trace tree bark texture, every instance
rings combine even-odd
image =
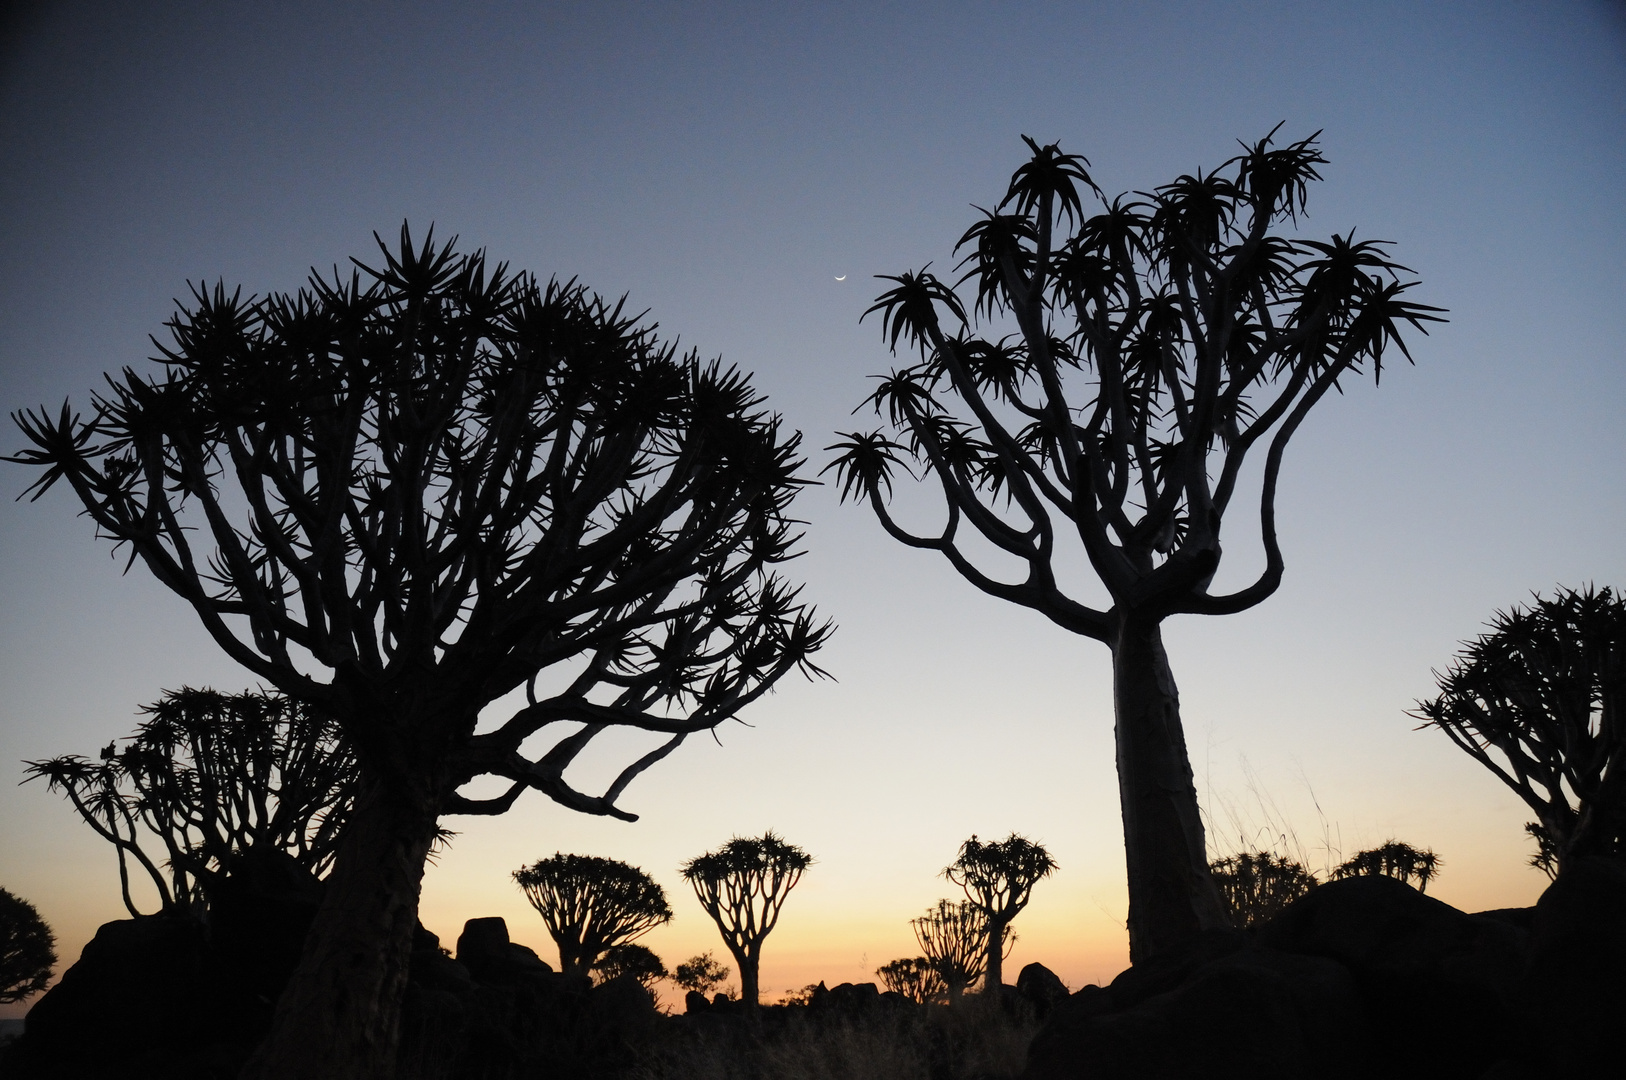
[[[1204,833],[1180,716],[1177,690],[1162,643],[1158,622],[1122,617],[1113,646],[1116,753],[1125,841],[1129,899],[1128,922],[1131,964],[1174,948],[1205,930],[1231,926],[1222,898],[1209,872]]]
[[[400,1020],[425,861],[435,835],[436,815],[413,800],[392,794],[375,782],[357,801],[297,967],[278,1002],[270,1032],[243,1070],[240,1080],[386,1080],[393,1078]]]

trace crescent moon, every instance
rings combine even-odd
[[[846,275],[838,275],[840,276],[835,276],[835,281],[839,282],[845,281]]]

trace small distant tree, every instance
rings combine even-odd
[[[652,990],[654,983],[660,979],[669,977],[669,973],[658,955],[642,944],[630,943],[609,947],[591,968],[601,983],[622,977],[631,977],[647,990]]]
[[[963,888],[968,899],[982,911],[988,923],[985,969],[985,986],[995,989],[1002,984],[1002,967],[1005,931],[1030,900],[1033,886],[1056,869],[1056,863],[1042,846],[1012,832],[1005,840],[983,843],[974,835],[962,844],[957,859],[943,871],[944,876]]]
[[[1415,848],[1403,842],[1391,840],[1378,847],[1362,851],[1332,870],[1331,877],[1336,880],[1359,876],[1387,876],[1415,886],[1421,892],[1426,892],[1427,884],[1436,876],[1442,861],[1432,850]]]
[[[1289,904],[1316,886],[1316,877],[1297,862],[1268,852],[1244,852],[1213,861],[1210,869],[1236,925],[1244,928],[1258,926],[1272,919]]]
[[[966,252],[958,282],[940,280],[926,268],[893,276],[874,305],[887,346],[900,362],[868,399],[884,427],[843,434],[834,467],[843,497],[866,500],[886,532],[904,545],[941,554],[975,589],[1033,610],[1064,630],[1103,642],[1112,652],[1117,764],[1125,842],[1131,959],[1149,957],[1229,921],[1209,871],[1204,832],[1161,624],[1173,615],[1230,615],[1260,604],[1278,589],[1286,564],[1278,541],[1276,498],[1285,449],[1312,409],[1363,372],[1379,377],[1384,363],[1440,309],[1415,303],[1383,241],[1355,241],[1353,231],[1320,241],[1299,236],[1309,189],[1325,160],[1314,136],[1278,145],[1273,132],[1213,170],[1198,170],[1148,192],[1105,197],[1080,156],[1025,138],[1031,154],[1013,173],[1003,199],[968,228],[955,248]],[[1222,520],[1237,525],[1233,497],[1251,494],[1264,558],[1256,578],[1232,591],[1211,591],[1222,561]],[[895,478],[915,477],[943,497],[943,515],[924,527],[896,518],[888,507]],[[1063,591],[1083,567],[1093,573],[1109,602],[1093,606]]]
[[[680,871],[693,888],[703,908],[717,925],[725,943],[740,969],[741,998],[750,1008],[759,1005],[759,967],[762,943],[777,923],[784,901],[813,859],[799,847],[785,842],[771,831],[758,838],[733,838],[716,852],[690,859]]]
[[[427,237],[416,243],[403,224],[399,244],[379,243],[379,259],[265,298],[199,285],[170,320],[155,371],[112,375],[86,416],[68,405],[14,415],[29,445],[8,459],[35,468],[34,496],[63,484],[97,529],[191,607],[219,648],[269,686],[335,720],[358,760],[359,786],[304,951],[243,1080],[392,1077],[423,874],[445,814],[502,814],[533,790],[574,811],[633,819],[618,802],[634,780],[693,735],[732,720],[790,672],[817,673],[810,659],[830,631],[778,572],[800,541],[790,503],[803,485],[799,442],[740,371],[660,341],[654,326],[573,282],[545,281]],[[570,769],[605,731],[645,732],[643,745],[602,789],[581,790]],[[488,798],[467,785],[493,777],[503,789]],[[501,717],[485,711],[498,700],[516,704]]]
[[[23,1000],[45,989],[50,979],[56,960],[54,935],[32,904],[0,887],[0,1004],[12,1004]]]
[[[557,854],[514,872],[513,877],[542,918],[559,951],[562,973],[586,977],[608,949],[630,942],[671,920],[672,913],[663,888],[642,870],[620,861],[601,857]]]
[[[693,991],[709,997],[718,985],[728,978],[730,971],[729,967],[718,962],[709,951],[692,957],[680,964],[674,969],[673,980],[678,986],[686,991]]]
[[[947,987],[933,964],[927,957],[917,957],[896,959],[877,969],[876,973],[887,991],[898,993],[919,1004],[926,1004],[941,1000],[947,992]]]
[[[1440,696],[1419,703],[1410,715],[1439,730],[1511,788],[1538,817],[1526,827],[1538,846],[1532,864],[1555,877],[1576,857],[1626,858],[1626,593],[1591,587],[1559,590],[1551,600],[1535,595],[1533,604],[1494,614],[1489,633],[1468,644],[1444,674],[1437,672]]]
[[[146,717],[122,750],[111,742],[95,761],[76,755],[25,763],[25,781],[39,779],[65,794],[86,824],[116,848],[123,901],[133,916],[141,914],[131,894],[130,863],[140,867],[156,890],[162,912],[202,911],[211,884],[228,871],[235,857],[272,850],[286,853],[313,876],[324,877],[334,861],[341,830],[353,803],[357,777],[355,759],[336,724],[310,707],[274,693],[229,694],[185,687],[140,710]],[[160,854],[144,849],[142,837],[158,842]]]
[[[990,926],[982,909],[969,901],[954,902],[943,898],[922,916],[912,920],[910,924],[926,959],[941,980],[950,1004],[958,1002],[965,990],[983,977],[989,951]],[[1007,924],[998,943],[1006,956],[1015,939]]]

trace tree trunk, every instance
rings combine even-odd
[[[740,968],[741,990],[741,999],[747,1008],[754,1009],[758,1007],[760,1000],[759,969],[759,953],[757,949],[749,948],[735,955]]]
[[[1203,930],[1230,927],[1224,903],[1209,872],[1204,833],[1179,713],[1178,696],[1162,643],[1158,622],[1138,619],[1124,615],[1113,643],[1116,752],[1125,840],[1129,898],[1128,923],[1132,964],[1179,946]]]
[[[301,960],[277,1004],[270,1032],[241,1073],[241,1080],[384,1080],[393,1076],[400,1018],[425,862],[435,834],[436,814],[409,799],[391,796],[376,782],[357,799],[326,886],[324,898],[307,936]]]
[[[988,942],[986,950],[984,992],[998,992],[1003,983],[1002,972],[1004,945],[1004,932],[1009,921],[1002,922],[991,918],[988,929]]]

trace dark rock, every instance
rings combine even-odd
[[[1050,1021],[1039,1032],[1030,1048],[1025,1080],[1061,1080],[1087,1076],[1093,1080],[1156,1080],[1192,1077],[1265,1079],[1313,1076],[1335,1078],[1369,1075],[1358,1054],[1365,1036],[1362,1012],[1353,976],[1337,962],[1258,949],[1222,949],[1220,955],[1194,967],[1170,989],[1141,996],[1134,1004],[1119,1008],[1112,993],[1092,985],[1056,1005]],[[1130,982],[1139,990],[1163,979]],[[1179,965],[1159,965],[1163,974]]]
[[[58,983],[35,1003],[28,1014],[26,1032],[7,1052],[4,1075],[10,1080],[33,1078],[204,1078],[234,1076],[258,1037],[266,1014],[217,968],[202,926],[192,918],[148,916],[104,924]]]
[[[1245,948],[1250,940],[1242,931],[1217,930],[1204,932],[1183,946],[1132,966],[1114,979],[1107,989],[1114,1007],[1120,1009],[1128,1008],[1151,996],[1167,992],[1178,986],[1200,967]]]
[[[324,896],[322,883],[285,851],[268,847],[233,856],[224,874],[212,880],[209,886],[208,938],[220,962],[232,971],[245,988],[268,1007],[272,1006],[300,960],[306,935]]]
[[[1474,917],[1493,920],[1517,927],[1522,930],[1529,931],[1532,927],[1535,911],[1534,906],[1524,908],[1515,908],[1493,909],[1473,913]]]
[[[1436,1078],[1477,1078],[1496,1061],[1525,1054],[1517,1000],[1529,935],[1505,921],[1468,915],[1387,876],[1363,876],[1327,883],[1306,894],[1258,932],[1259,943],[1282,951],[1334,959],[1353,971],[1371,1023],[1376,1059],[1394,1063],[1391,1074]]]
[[[689,1014],[703,1013],[709,1009],[711,1003],[702,992],[695,990],[689,990],[685,996],[685,1012]]]
[[[877,985],[872,982],[858,983],[842,983],[827,989],[822,981],[812,992],[808,1004],[809,1010],[817,1014],[824,1013],[852,1017],[865,1015],[875,1010],[880,1004],[880,994]]]
[[[1035,1017],[1042,1020],[1048,1016],[1055,1005],[1065,1000],[1070,996],[1066,986],[1056,974],[1040,963],[1034,962],[1025,966],[1020,972],[1015,986],[1016,992],[1031,1008]]]
[[[1621,1018],[1626,1015],[1626,867],[1604,859],[1579,859],[1568,866],[1538,900],[1533,918],[1529,964],[1522,987],[1537,1037],[1537,1055],[1548,1063],[1554,1076],[1618,1075],[1626,1069],[1626,1048],[1620,1037]]]
[[[530,948],[510,942],[505,920],[501,917],[487,917],[468,920],[458,940],[456,960],[464,966],[475,980],[483,983],[504,984],[552,974],[554,970]]]

